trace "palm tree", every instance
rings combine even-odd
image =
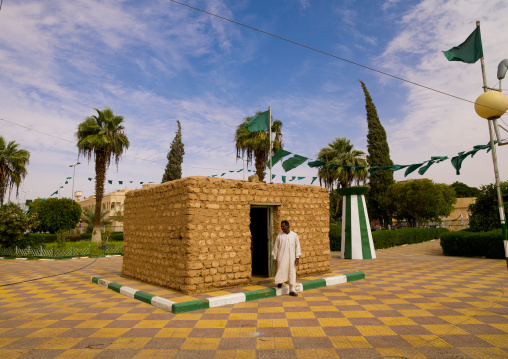
[[[320,166],[318,170],[318,176],[321,184],[323,181],[326,188],[333,190],[335,183],[337,188],[342,187],[350,187],[354,181],[358,186],[361,182],[365,182],[368,176],[368,172],[366,168],[360,169],[337,167],[329,170],[330,164],[336,164],[344,166],[356,166],[367,167],[367,163],[365,159],[365,153],[355,149],[348,139],[343,138],[335,138],[328,146],[321,149],[318,155],[318,160],[327,162],[327,164]]]
[[[18,149],[18,144],[13,141],[6,143],[5,139],[0,135],[0,205],[3,201],[8,188],[11,193],[13,187],[16,187],[16,198],[18,195],[19,187],[22,181],[26,177],[27,173],[26,167],[29,163],[30,153],[26,150]]]
[[[94,228],[95,218],[95,209],[85,208],[82,213],[80,220],[81,223],[87,224],[86,232],[88,233],[92,232],[93,226]],[[113,221],[110,217],[106,218],[106,216],[111,212],[108,210],[104,211],[100,211],[100,226],[103,227],[111,224]]]
[[[246,153],[247,157],[247,164],[252,163],[253,157],[255,161],[256,173],[261,181],[263,181],[265,176],[264,172],[266,168],[269,157],[269,131],[267,130],[255,132],[249,132],[247,125],[252,117],[246,117],[242,123],[236,128],[235,138],[237,154],[237,159],[242,158]],[[282,122],[278,120],[273,120],[272,116],[272,126],[271,131],[276,135],[273,143],[272,156],[279,149],[283,148],[281,128],[282,130]],[[256,114],[262,113],[259,110]]]
[[[105,108],[103,111],[96,109],[97,114],[86,118],[86,120],[79,124],[76,134],[77,139],[78,155],[82,155],[90,161],[92,157],[95,157],[95,173],[96,177],[95,190],[96,198],[94,228],[93,232],[92,241],[97,242],[101,241],[100,224],[101,203],[104,193],[104,187],[106,176],[106,172],[112,160],[116,163],[117,167],[120,159],[125,150],[129,148],[129,140],[124,132],[123,121],[123,116],[114,115],[113,111],[109,108]]]

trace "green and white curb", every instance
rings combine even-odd
[[[179,303],[125,286],[97,277],[91,277],[91,281],[101,286],[115,291],[128,297],[139,300],[170,312],[175,313],[180,313],[203,309],[212,308],[255,300],[289,294],[289,286],[285,285],[281,288],[269,288],[239,293],[235,293],[222,296],[212,297]],[[301,283],[297,283],[295,290],[297,292],[335,285],[360,280],[365,278],[364,272],[353,272],[342,275],[307,281]]]

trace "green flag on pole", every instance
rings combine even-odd
[[[463,43],[447,51],[443,51],[446,58],[450,61],[459,61],[467,63],[475,63],[479,59],[483,57],[483,51],[481,39],[480,26],[477,26],[476,28]]]
[[[291,154],[291,152],[281,149],[279,149],[274,155],[272,158],[272,167],[282,158],[290,154]],[[270,168],[270,163],[268,160],[267,167]]]
[[[288,159],[281,164],[283,168],[286,172],[299,166],[308,160],[308,159],[309,158],[298,155],[294,155],[294,156]]]
[[[249,132],[256,132],[269,129],[269,124],[270,120],[269,116],[269,111],[265,111],[265,112],[259,114],[252,117],[250,121],[248,123],[248,128]]]

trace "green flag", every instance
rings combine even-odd
[[[288,159],[282,163],[282,167],[286,172],[297,167],[302,164],[308,160],[308,159],[309,158],[298,155],[294,155],[294,156]]]
[[[446,58],[450,61],[459,61],[467,63],[475,63],[479,59],[483,57],[483,51],[481,39],[480,26],[477,26],[476,28],[463,43],[447,51],[443,51]]]
[[[265,111],[265,112],[259,114],[252,117],[250,121],[248,123],[248,128],[249,132],[256,132],[269,129],[269,125],[270,121],[269,116],[269,111]]]
[[[282,158],[290,154],[291,154],[291,152],[281,149],[279,149],[274,155],[272,158],[272,166],[273,166]],[[270,161],[267,162],[267,167],[270,168]]]

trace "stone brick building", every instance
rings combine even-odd
[[[329,198],[327,190],[318,186],[253,182],[205,177],[188,177],[147,188],[128,192],[124,204],[124,255],[122,272],[126,275],[143,281],[189,293],[203,292],[220,288],[251,283],[253,276],[269,277],[274,275],[271,252],[276,237],[280,230],[280,221],[287,218],[292,228],[299,236],[302,250],[298,272],[299,276],[328,271],[331,257],[329,243]]]

